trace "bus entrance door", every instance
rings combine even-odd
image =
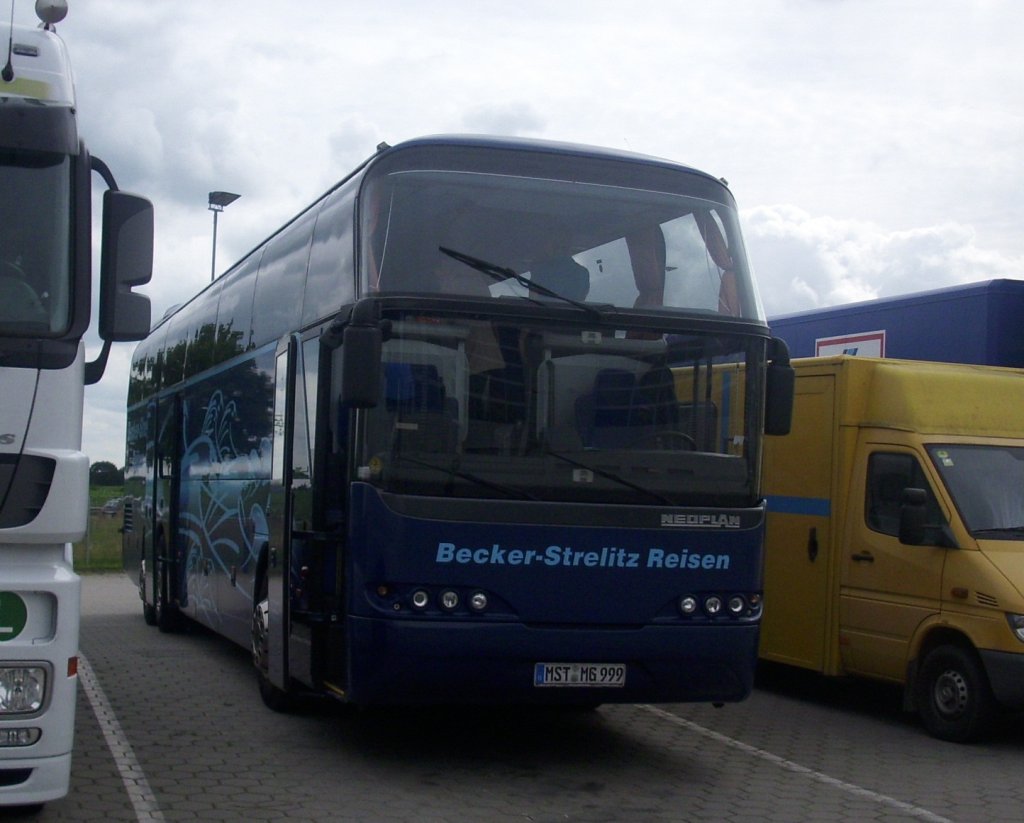
[[[324,613],[322,582],[325,571],[324,559],[333,543],[331,536],[315,531],[316,519],[312,481],[313,463],[312,437],[316,427],[316,399],[320,341],[315,338],[301,343],[295,335],[280,340],[277,348],[270,495],[267,515],[269,538],[266,560],[266,659],[264,664],[266,680],[274,689],[287,693],[295,681],[311,687],[315,685],[314,634],[322,625]],[[256,597],[257,610],[264,598]]]
[[[180,493],[180,436],[181,398],[178,394],[159,398],[152,421],[156,428],[154,435],[155,451],[152,470],[154,479],[152,507],[154,522],[152,533],[152,558],[155,622],[160,630],[167,632],[177,628],[179,608],[187,602],[187,592],[182,584],[182,562],[183,551],[178,538],[178,520]]]
[[[255,624],[260,619],[259,610],[263,608],[265,643],[262,660],[257,659],[260,674],[270,686],[286,694],[289,686],[288,652],[289,616],[288,604],[289,564],[291,544],[290,524],[291,448],[295,368],[294,363],[296,347],[292,335],[280,339],[276,354],[271,475],[267,520],[269,538],[262,581],[257,580],[257,595],[254,599],[254,652],[256,652]],[[266,701],[268,689],[262,690]]]
[[[288,445],[285,456],[287,468],[288,564],[287,603],[288,619],[287,652],[289,672],[291,679],[316,688],[325,658],[324,642],[325,626],[329,624],[329,611],[325,597],[331,570],[326,563],[337,537],[319,530],[323,524],[322,508],[314,491],[315,435],[317,429],[320,347],[319,334],[291,346],[294,376],[291,394],[287,404]]]

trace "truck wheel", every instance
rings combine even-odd
[[[256,669],[260,696],[267,707],[277,712],[287,712],[291,707],[291,697],[288,692],[279,688],[270,681],[268,676],[269,662],[269,609],[268,584],[265,575],[260,581],[257,595],[254,600],[251,635],[251,643],[253,662]]]
[[[996,706],[986,675],[973,652],[958,646],[947,645],[938,647],[929,653],[922,663],[917,682],[917,698],[919,713],[926,729],[937,738],[954,742],[970,742],[982,735],[994,718]]]

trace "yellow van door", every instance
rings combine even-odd
[[[761,628],[760,657],[824,672],[827,659],[827,635],[830,595],[828,581],[832,552],[830,531],[832,462],[831,431],[833,426],[835,379],[832,375],[801,376],[797,379],[792,432],[784,438],[765,438],[764,487],[768,504],[765,569],[765,610]]]
[[[939,611],[945,549],[936,546],[900,544],[899,537],[900,499],[904,488],[924,488],[928,496],[928,525],[938,525],[945,520],[916,455],[908,449],[878,444],[868,444],[857,453],[869,455],[867,460],[859,459],[852,480],[842,566],[840,605],[840,651],[845,671],[902,682],[904,680],[910,640],[922,622]]]

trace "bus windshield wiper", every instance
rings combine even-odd
[[[463,471],[459,468],[459,462],[457,456],[451,461],[451,465],[438,464],[410,457],[406,454],[400,452],[395,455],[396,460],[404,461],[414,465],[435,470],[466,481],[503,493],[509,498],[518,499],[537,500],[537,497],[524,490],[491,481],[474,474]]]
[[[632,490],[642,493],[663,504],[670,506],[675,505],[672,501],[655,491],[628,480],[613,472],[586,464],[569,457],[564,454],[545,447],[544,453],[578,468],[588,471],[605,479],[610,480]]]
[[[595,306],[567,297],[542,284],[533,282],[511,268],[501,266],[444,246],[439,246],[439,251],[455,260],[476,270],[490,277],[498,282],[502,282],[511,279],[530,290],[537,292],[545,296],[565,302],[586,312],[599,320],[603,319],[601,311]]]

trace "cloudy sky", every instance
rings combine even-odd
[[[69,0],[69,17],[58,26],[74,61],[82,132],[91,150],[110,164],[122,188],[150,196],[157,210],[155,272],[149,292],[157,318],[209,282],[212,226],[206,194],[218,188],[243,195],[218,220],[218,271],[222,271],[372,152],[377,143],[442,132],[509,134],[588,143],[667,157],[727,178],[740,204],[744,231],[768,316],[992,278],[1024,278],[1024,5],[1014,0],[738,0],[710,3],[687,0],[502,0],[380,0],[376,2],[259,0]],[[88,388],[84,445],[91,459],[123,463],[124,402],[131,345],[118,344],[102,384]],[[35,23],[31,0],[16,0],[15,21]]]

